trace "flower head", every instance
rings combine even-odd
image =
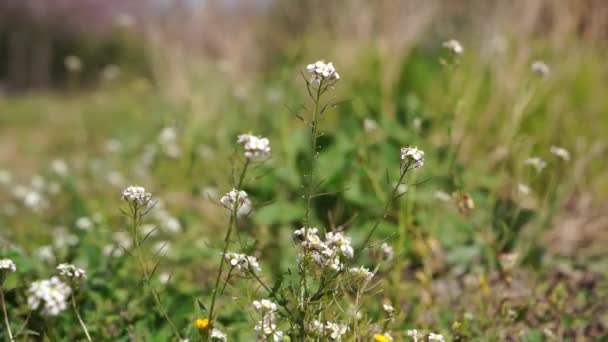
[[[257,136],[249,134],[242,134],[237,137],[237,143],[243,145],[245,152],[244,154],[246,158],[251,159],[255,159],[266,158],[270,156],[271,150],[269,143],[269,139],[264,137]]]
[[[277,309],[277,305],[271,301],[267,299],[264,299],[260,301],[257,300],[253,301],[253,306],[256,311],[266,314],[265,313],[275,312]]]
[[[394,249],[388,244],[389,243],[383,242],[380,247],[382,254],[383,259],[387,261],[389,261],[393,259],[394,255]]]
[[[59,274],[68,278],[75,279],[87,278],[86,277],[86,273],[84,269],[78,268],[75,266],[71,264],[62,263],[56,267],[59,272]]]
[[[0,259],[0,272],[5,272],[3,271],[12,272],[16,272],[16,266],[14,262],[10,259]]]
[[[550,152],[559,158],[560,158],[565,161],[570,161],[570,155],[569,151],[563,148],[556,146],[551,146],[550,148]]]
[[[325,336],[333,340],[340,341],[343,335],[344,335],[348,332],[348,328],[346,325],[340,324],[336,322],[332,322],[328,321],[325,325],[324,330]]]
[[[250,270],[254,272],[258,272],[261,270],[258,262],[256,257],[235,253],[229,252],[225,254],[225,260],[235,269],[239,272],[243,274],[247,274]]]
[[[402,147],[401,150],[401,155],[402,167],[406,167],[409,169],[416,169],[421,168],[424,164],[424,160],[425,152],[415,147]]]
[[[251,207],[251,203],[248,198],[248,196],[246,192],[242,190],[233,189],[229,192],[220,198],[220,202],[228,209],[232,211],[235,210],[240,214],[247,213]]]
[[[451,40],[445,41],[442,45],[442,47],[446,49],[451,53],[455,55],[461,55],[464,51],[464,50],[461,44],[458,40],[452,39]]]
[[[323,81],[327,80],[336,81],[340,79],[340,76],[334,67],[332,62],[326,63],[323,61],[318,61],[313,64],[309,64],[307,67],[307,71],[312,75],[310,83],[319,85]]]
[[[531,65],[531,70],[536,74],[542,77],[547,77],[550,73],[550,69],[548,65],[545,62],[541,61],[534,61]]]
[[[32,283],[29,289],[28,304],[33,311],[41,308],[43,316],[56,316],[67,308],[67,301],[71,293],[71,288],[57,277],[51,277],[53,278],[37,281]]]
[[[209,326],[210,322],[208,318],[197,318],[194,323],[197,329],[201,330],[199,331],[204,331],[209,328]]]
[[[227,338],[226,334],[215,328],[211,330],[210,335],[211,341],[221,342],[225,342],[227,339]]]
[[[546,166],[546,162],[540,158],[536,157],[534,157],[527,159],[524,163],[525,165],[529,165],[533,167],[536,171],[536,172],[540,173]]]
[[[370,271],[366,268],[363,266],[362,266],[355,268],[351,268],[349,269],[349,273],[359,279],[368,281],[372,279],[374,275],[374,273]]]
[[[152,196],[149,192],[146,192],[145,188],[138,186],[130,186],[123,190],[122,195],[122,199],[130,204],[138,206],[146,206],[150,204]]]
[[[441,342],[445,341],[445,340],[442,334],[429,333],[428,338],[429,341],[441,341]]]

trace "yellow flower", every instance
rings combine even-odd
[[[385,335],[381,334],[375,334],[374,337],[374,342],[391,342],[392,340],[391,338]]]
[[[195,326],[201,331],[208,329],[210,323],[208,318],[200,319],[202,318],[197,318],[194,323],[195,323]]]

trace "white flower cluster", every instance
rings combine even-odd
[[[540,173],[546,166],[546,162],[540,158],[538,157],[534,157],[527,159],[524,163],[525,165],[529,165],[533,167],[536,171],[536,172]]]
[[[146,192],[145,188],[138,186],[130,186],[123,190],[122,195],[122,199],[129,203],[133,205],[140,206],[144,206],[150,203],[152,197],[150,193]]]
[[[219,330],[215,328],[213,329],[212,329],[210,333],[210,337],[211,341],[218,342],[225,342],[227,339],[227,335]]]
[[[362,280],[369,281],[373,278],[374,274],[373,272],[369,271],[370,270],[364,267],[365,266],[361,266],[356,268],[351,268],[349,269],[349,273],[356,278]]]
[[[308,252],[308,257],[312,259],[315,263],[324,268],[329,268],[337,271],[343,269],[342,258],[353,258],[354,254],[354,250],[351,244],[351,239],[340,232],[328,232],[325,237],[325,241],[321,240],[318,234],[318,229],[313,227],[311,228],[303,228],[294,231],[294,239],[299,242],[301,247]]]
[[[348,328],[346,325],[335,322],[328,321],[324,324],[318,320],[312,320],[308,325],[308,330],[313,336],[318,337],[322,337],[336,341],[340,341],[344,335],[348,332]]]
[[[387,261],[389,261],[393,259],[394,257],[394,249],[388,243],[384,242],[383,242],[380,247],[380,248],[382,252],[382,258]]]
[[[277,305],[269,300],[265,299],[257,302],[257,300],[253,302],[253,306],[256,311],[262,314],[262,319],[255,325],[254,330],[257,332],[259,341],[273,341],[278,342],[283,340],[284,332],[277,330],[277,326],[275,322],[275,313],[277,310]]]
[[[253,135],[249,134],[240,134],[237,138],[237,143],[243,145],[245,151],[244,156],[249,159],[254,159],[267,158],[270,156],[271,150],[268,138]]]
[[[79,268],[74,265],[70,264],[62,263],[57,266],[57,270],[58,270],[60,275],[70,278],[77,279],[86,278],[86,273],[84,269]]]
[[[57,277],[51,277],[53,278],[37,281],[32,283],[29,289],[28,304],[32,310],[36,310],[40,308],[44,316],[56,316],[67,308],[67,302],[71,292],[71,288]]]
[[[7,270],[11,272],[16,272],[16,266],[14,262],[10,259],[0,259],[0,271],[5,270]]]
[[[232,211],[236,209],[239,215],[243,214],[247,214],[251,209],[251,203],[246,192],[242,190],[233,189],[229,192],[221,197],[220,201],[224,207]]]
[[[545,62],[541,61],[535,61],[531,64],[531,68],[532,72],[542,77],[547,77],[550,73],[550,69],[548,65]]]
[[[456,55],[461,55],[464,51],[464,50],[460,42],[454,39],[452,39],[447,41],[443,42],[442,46],[446,49],[452,53]]]
[[[565,161],[570,161],[570,155],[569,151],[563,148],[556,146],[551,146],[550,149],[550,153],[551,153],[559,158],[560,158]]]
[[[425,155],[424,151],[420,150],[415,147],[402,147],[401,150],[401,155],[402,167],[406,167],[409,169],[416,169],[421,168],[424,164],[424,159]]]
[[[225,260],[235,269],[242,274],[246,275],[250,269],[257,273],[261,270],[258,262],[256,257],[231,252],[225,253]]]
[[[340,76],[336,70],[332,62],[326,63],[323,61],[318,61],[313,64],[307,65],[307,71],[312,75],[310,83],[319,85],[322,81],[327,80],[336,81],[340,79]]]
[[[407,330],[406,334],[413,339],[414,342],[418,342],[418,338],[424,338],[425,333],[419,333],[418,330],[414,329],[409,329],[411,330]],[[437,341],[444,342],[445,340],[444,336],[440,334],[432,333],[433,332],[429,333],[427,337],[428,341]]]
[[[178,132],[177,128],[169,126],[171,127],[166,127],[161,130],[158,136],[158,141],[162,150],[167,157],[175,159],[179,158],[181,154],[181,149],[179,145],[178,136]]]

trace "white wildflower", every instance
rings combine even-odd
[[[43,261],[51,263],[55,261],[55,255],[52,246],[43,246],[39,248],[33,253],[37,256],[36,257]]]
[[[168,157],[173,158],[178,158],[181,154],[181,150],[178,144],[178,130],[174,127],[165,127],[160,131],[158,138],[159,143],[161,146],[163,151]]]
[[[445,340],[442,334],[429,333],[428,338],[429,341],[445,341]]]
[[[251,159],[269,158],[271,151],[269,143],[269,139],[264,137],[257,136],[249,134],[242,134],[237,137],[237,143],[243,145],[245,151],[244,154],[246,158]]]
[[[531,191],[528,185],[521,183],[519,183],[517,187],[518,192],[523,195],[527,195],[530,194],[530,190]]]
[[[227,335],[219,330],[215,328],[213,328],[210,333],[210,335],[211,341],[220,342],[225,342],[227,339]]]
[[[59,274],[68,278],[80,279],[81,278],[86,278],[86,273],[84,269],[79,268],[74,265],[70,264],[69,264],[64,263],[60,264],[56,267],[59,272]]]
[[[415,329],[409,329],[411,330],[407,330],[406,334],[408,335],[406,336],[412,337],[413,341],[416,342],[418,341],[418,336],[419,338],[418,331]]]
[[[438,190],[434,192],[434,197],[438,200],[444,202],[448,202],[452,200],[452,196],[446,192],[441,190]]]
[[[53,278],[37,281],[32,283],[29,289],[29,295],[27,300],[29,307],[33,310],[41,309],[42,314],[45,316],[56,316],[67,308],[67,301],[71,293],[71,288],[57,277],[51,277]]]
[[[121,198],[125,201],[132,205],[137,206],[145,206],[150,204],[152,196],[149,192],[146,192],[145,188],[138,186],[130,186],[123,190]]]
[[[336,81],[340,79],[340,76],[334,67],[332,62],[326,63],[323,61],[318,61],[313,64],[307,65],[307,71],[312,75],[311,78],[310,83],[317,85],[326,80]]]
[[[540,158],[536,157],[534,157],[527,159],[524,163],[525,165],[529,165],[532,166],[539,174],[546,166],[546,162]]]
[[[366,268],[363,266],[362,266],[355,268],[351,268],[349,269],[349,273],[359,279],[363,280],[368,281],[372,279],[374,275],[374,273],[370,271]]]
[[[232,211],[236,209],[238,214],[246,214],[250,211],[251,207],[251,203],[246,192],[242,190],[233,189],[225,195],[221,197],[220,202],[228,209]]]
[[[382,252],[382,256],[384,260],[389,261],[393,259],[394,255],[394,249],[387,243],[385,242],[381,244],[380,248]]]
[[[54,229],[53,234],[53,240],[55,247],[60,248],[71,246],[74,246],[78,244],[79,240],[78,236],[75,235],[68,232],[66,228],[62,226],[59,226]]]
[[[243,274],[247,274],[250,269],[254,272],[258,273],[261,269],[258,262],[256,257],[236,253],[228,252],[225,256],[225,260],[235,269]]]
[[[346,325],[340,324],[336,322],[332,322],[328,321],[325,326],[324,329],[325,335],[330,338],[337,341],[340,341],[343,335],[344,335],[348,332],[348,328]]]
[[[340,232],[328,232],[326,235],[326,245],[331,248],[336,247],[340,252],[344,256],[348,258],[353,258],[354,254],[354,250],[351,244],[351,239]]]
[[[378,127],[376,121],[370,118],[365,118],[363,124],[364,130],[367,132],[371,132],[376,130]]]
[[[277,309],[277,305],[271,301],[267,299],[264,299],[260,301],[257,300],[253,301],[253,306],[255,310],[261,313],[265,314],[271,312],[275,312]]]
[[[531,71],[540,76],[545,77],[549,75],[550,73],[550,69],[548,65],[545,62],[541,61],[534,61],[531,65]]]
[[[563,148],[556,146],[551,146],[550,148],[550,152],[556,156],[564,160],[565,161],[570,161],[570,155],[569,151]]]
[[[4,271],[2,270],[7,270],[10,272],[16,272],[16,266],[14,262],[10,259],[0,259],[0,272]]]
[[[464,52],[464,48],[463,47],[459,41],[454,39],[452,39],[442,43],[442,47],[446,49],[452,53],[456,55],[460,55]]]
[[[94,224],[93,220],[91,218],[84,216],[85,217],[81,217],[76,220],[75,224],[77,228],[82,230],[89,231],[91,230]]]
[[[65,176],[67,175],[69,170],[67,165],[64,160],[58,159],[56,159],[51,162],[50,167],[53,172],[60,176]]]
[[[320,336],[324,335],[324,330],[325,326],[324,325],[321,321],[317,320],[312,320],[314,321],[309,322],[307,326],[307,328],[308,332],[315,336]]]
[[[415,147],[402,147],[401,150],[401,155],[402,167],[406,167],[409,169],[418,169],[424,165],[424,160],[425,152]]]
[[[82,63],[80,58],[76,56],[70,55],[71,56],[67,56],[64,60],[64,63],[67,70],[71,72],[80,72],[82,69]]]
[[[395,308],[390,304],[383,304],[382,307],[384,311],[388,314],[393,314],[395,312]]]

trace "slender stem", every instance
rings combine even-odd
[[[78,307],[77,307],[74,294],[72,292],[71,297],[71,302],[73,309],[82,328],[86,336],[88,341],[91,342],[92,340],[89,333],[85,323],[84,322],[79,313]]]
[[[318,122],[317,118],[319,111],[319,105],[322,88],[322,80],[318,87],[315,95],[312,99],[314,102],[314,108],[310,125],[311,129],[310,143],[311,149],[311,157],[309,171],[309,179],[306,185],[306,189],[305,193],[307,203],[304,220],[304,236],[308,235],[306,231],[309,228],[312,202],[314,188],[314,176],[317,154],[317,132]],[[306,322],[306,305],[305,300],[307,283],[306,276],[306,268],[307,256],[305,252],[300,265],[300,302],[302,318],[302,322]],[[304,323],[301,324],[301,333],[304,337],[305,330]]]
[[[180,340],[182,339],[181,335],[162,304],[159,293],[155,290],[151,283],[151,278],[143,258],[143,254],[141,250],[141,243],[139,239],[138,229],[138,225],[142,218],[142,214],[135,205],[132,209],[133,209],[133,227],[132,225],[134,241],[136,252],[142,272],[144,276],[144,280],[150,291],[157,307],[161,314],[170,325],[174,333]]]
[[[4,317],[4,321],[7,329],[9,340],[11,342],[15,341],[14,340],[11,329],[5,302],[4,293],[3,287],[0,284],[0,304],[2,305],[2,309]]]
[[[362,244],[359,247],[358,251],[364,249],[378,227],[382,219],[386,218],[387,215],[393,201],[394,201],[397,190],[403,181],[406,174],[409,170],[409,164],[404,166],[401,171],[400,177],[398,181],[395,185],[391,192],[391,195],[387,198],[382,214],[376,220],[372,229],[368,233]]]
[[[215,306],[216,300],[220,282],[223,271],[225,260],[225,256],[228,250],[230,242],[230,237],[232,233],[233,227],[236,226],[237,221],[238,209],[238,204],[235,204],[235,208],[233,208],[224,241],[224,245],[220,261],[219,269],[217,274],[213,291],[211,303],[209,313],[209,320],[212,325]],[[244,180],[246,172],[248,168],[250,160],[247,159],[241,172],[237,186],[239,191],[243,185]],[[239,202],[238,195],[235,203]]]

